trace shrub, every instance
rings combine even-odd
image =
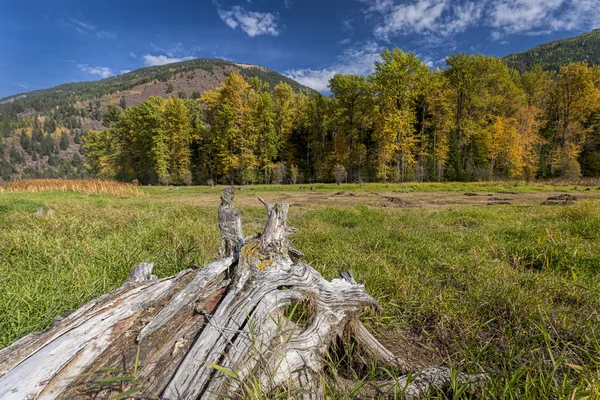
[[[273,169],[273,175],[272,182],[276,184],[280,184],[284,183],[287,176],[287,170],[285,164],[286,163],[280,162],[276,164],[275,165]]]
[[[338,164],[336,164],[334,168],[333,173],[336,183],[339,185],[346,180],[348,175],[346,170],[342,165]]]
[[[297,166],[293,165],[291,165],[290,170],[290,178],[293,185],[297,184],[299,176],[299,170]]]
[[[192,175],[190,171],[189,170],[185,170],[187,171],[184,171],[181,178],[184,185],[189,186],[193,185],[192,184]]]

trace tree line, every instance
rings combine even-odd
[[[579,63],[568,64],[555,73],[536,67],[522,74],[508,67],[501,59],[482,55],[454,54],[446,60],[447,68],[432,70],[412,53],[394,49],[384,51],[371,76],[336,75],[329,81],[331,96],[295,91],[285,82],[272,87],[255,76],[246,79],[235,73],[228,76],[222,87],[205,93],[197,99],[151,97],[140,105],[125,108],[110,106],[103,116],[104,130],[88,132],[83,139],[88,166],[96,175],[149,184],[200,184],[208,182],[233,184],[333,181],[455,181],[593,176],[600,176],[600,67]]]

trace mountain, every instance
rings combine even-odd
[[[261,66],[248,64],[243,64],[217,59],[195,59],[186,61],[159,66],[145,67],[125,74],[96,81],[71,83],[62,84],[53,88],[18,94],[0,99],[0,121],[10,117],[17,117],[29,112],[41,113],[52,109],[57,106],[74,105],[83,101],[102,98],[106,96],[117,94],[126,98],[130,97],[132,104],[138,104],[150,96],[155,95],[164,97],[174,93],[183,92],[189,96],[193,93],[215,88],[222,83],[225,77],[234,71],[247,78],[256,76],[273,86],[282,81],[291,85],[294,90],[312,90],[285,76]]]
[[[62,84],[53,88],[17,94],[0,99],[0,180],[7,180],[19,175],[30,177],[80,177],[86,174],[83,164],[85,158],[80,148],[81,138],[88,129],[102,129],[102,115],[109,105],[131,106],[139,104],[151,96],[169,97],[175,95],[185,98],[198,98],[203,92],[219,87],[231,72],[236,72],[245,78],[258,77],[273,87],[280,82],[288,83],[295,91],[314,91],[283,75],[262,66],[236,63],[218,59],[195,59],[187,61],[159,66],[146,67],[117,76],[95,81]]]
[[[523,52],[511,54],[503,58],[510,67],[515,68],[521,73],[531,69],[534,65],[538,64],[545,70],[553,70],[557,71],[560,67],[571,62],[586,62],[592,65],[600,64],[600,28],[571,38],[554,41],[540,45]]]

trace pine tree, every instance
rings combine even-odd
[[[69,147],[70,141],[69,135],[67,132],[63,131],[61,134],[60,140],[59,143],[60,150],[65,150]]]

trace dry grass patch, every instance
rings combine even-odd
[[[144,194],[138,187],[133,184],[109,180],[93,179],[76,180],[56,179],[26,179],[7,183],[2,189],[9,192],[34,192],[57,191],[67,191],[85,194],[105,194],[119,196],[139,196]]]

